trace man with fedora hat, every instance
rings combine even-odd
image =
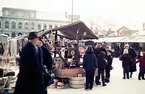
[[[37,46],[39,42],[39,38],[37,32],[30,32],[28,37],[29,41],[22,49],[22,51],[20,55],[20,70],[18,75],[18,79],[17,80],[15,89],[14,94],[45,94],[44,82],[44,78],[42,72],[43,74],[43,53],[40,47]]]

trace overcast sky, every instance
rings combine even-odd
[[[134,26],[139,24],[143,22],[145,22],[145,0],[74,0],[74,13],[81,15],[81,18],[84,19],[92,19],[103,18],[104,20],[108,20],[116,23],[122,25],[127,25]],[[71,8],[72,0],[0,0],[0,8],[5,7],[21,8],[37,10],[37,11],[41,11],[50,12],[59,13],[63,14],[65,11],[69,13],[71,13]]]

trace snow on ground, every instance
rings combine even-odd
[[[81,93],[86,94],[145,94],[145,81],[141,80],[143,81],[139,81],[137,78],[138,72],[136,72],[133,74],[133,78],[132,78],[128,80],[127,79],[125,80],[122,79],[122,71],[121,62],[117,59],[115,58],[113,61],[113,66],[114,68],[111,73],[111,82],[105,87],[99,86],[95,86],[95,84],[93,90],[89,91],[85,91],[84,89],[70,89],[72,88],[66,89],[48,89],[48,93],[51,94],[83,94]],[[137,66],[138,68],[138,65]]]

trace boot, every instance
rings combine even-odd
[[[131,71],[130,78],[132,78],[132,74],[133,74]]]
[[[102,82],[103,84],[102,83],[103,87],[106,86],[105,82]]]
[[[123,79],[126,79],[125,74],[124,72],[123,75]]]
[[[89,90],[89,88],[87,87],[85,87],[85,90]]]
[[[107,77],[105,80],[106,83],[109,83],[110,81]]]
[[[97,84],[95,85],[101,85],[101,82],[99,81],[95,83]]]
[[[127,73],[127,79],[129,79],[129,73]]]
[[[138,80],[141,80],[140,75],[138,76]]]

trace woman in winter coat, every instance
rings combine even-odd
[[[131,47],[127,44],[125,44],[124,49],[127,49],[129,54],[131,57],[131,61],[129,69],[130,74],[130,78],[132,78],[133,72],[137,71],[136,70],[136,63],[135,65],[137,55],[134,48]],[[122,53],[123,55],[123,51],[124,51],[123,49]]]
[[[143,53],[143,55],[136,63],[140,62],[139,63],[140,70],[138,76],[138,80],[141,80],[141,76],[143,81],[144,80],[145,80],[144,76],[145,72],[145,53]]]
[[[94,76],[95,71],[98,65],[97,63],[97,59],[93,51],[92,47],[88,47],[88,48],[83,58],[83,67],[86,73],[86,85],[85,89],[87,90],[90,89],[91,90],[93,88]]]
[[[123,79],[126,79],[126,75],[128,80],[129,78],[129,69],[131,60],[131,56],[129,54],[128,50],[126,49],[125,48],[123,54],[120,58],[121,62],[122,60],[123,73]]]

